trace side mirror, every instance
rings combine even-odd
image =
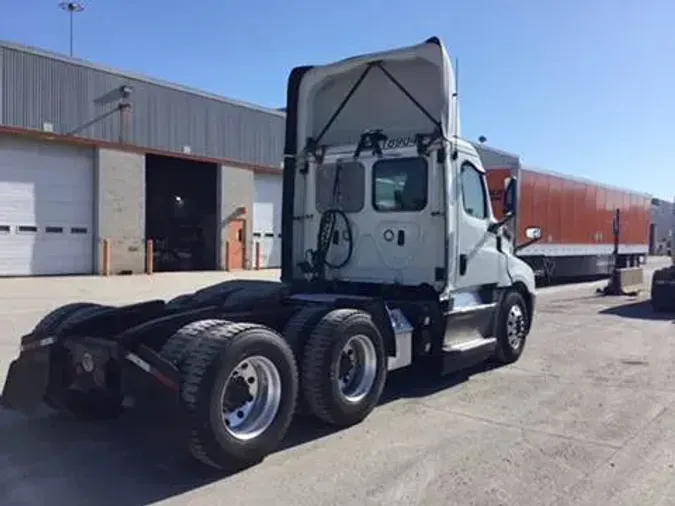
[[[528,240],[524,243],[514,247],[514,253],[515,253],[528,246],[536,242],[542,238],[542,231],[540,227],[533,226],[535,227],[529,227],[525,229],[525,236]]]
[[[542,235],[542,231],[540,227],[529,227],[525,229],[525,235],[528,240],[536,241],[537,240],[541,239]]]
[[[503,194],[503,199],[502,203],[503,211],[503,215],[506,216],[510,214],[515,216],[517,209],[517,177],[511,177],[509,181]]]

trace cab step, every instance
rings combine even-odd
[[[444,345],[442,361],[442,374],[449,374],[472,367],[489,359],[494,355],[497,344],[496,338],[477,338],[471,340],[448,343]]]

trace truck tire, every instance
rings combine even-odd
[[[170,300],[166,304],[166,309],[172,310],[177,309],[187,309],[191,307],[194,300],[194,294],[182,294]]]
[[[529,329],[528,315],[527,306],[523,297],[519,292],[512,290],[505,295],[500,307],[496,329],[497,347],[495,353],[495,358],[497,362],[504,364],[512,363],[518,360],[524,349]]]
[[[268,289],[282,286],[281,282],[274,281],[254,280],[244,280],[230,280],[201,289],[194,293],[194,299],[196,304],[201,305],[224,302],[232,293],[242,290],[247,290]]]
[[[39,333],[53,333],[62,322],[77,312],[82,309],[102,306],[99,304],[85,302],[67,304],[56,309],[49,313],[38,322],[34,329],[34,332]]]
[[[230,324],[227,320],[215,319],[195,321],[182,327],[171,336],[165,343],[161,349],[160,355],[181,370],[184,363],[185,359],[199,342],[208,330]]]
[[[84,320],[98,313],[105,311],[113,310],[112,306],[108,306],[99,304],[92,304],[85,307],[80,308],[66,318],[62,320],[55,330],[60,333],[68,332],[70,329]]]
[[[324,422],[334,426],[345,427],[358,423],[367,417],[379,401],[386,381],[387,371],[387,355],[382,335],[369,314],[361,310],[349,309],[335,309],[324,316],[312,332],[305,347],[301,372],[303,380],[301,385],[304,399],[311,413]]]
[[[323,317],[332,309],[328,306],[310,305],[302,308],[291,317],[284,327],[282,334],[284,338],[291,348],[298,364],[302,364],[304,360],[304,352],[306,343],[312,331]],[[299,395],[296,410],[298,414],[307,414],[310,412],[306,403],[303,395]],[[299,383],[302,384],[302,371],[300,367],[299,372]]]
[[[205,332],[184,363],[184,379],[181,390],[181,397],[187,412],[190,431],[189,450],[196,459],[209,466],[230,472],[237,471],[260,462],[280,444],[292,420],[298,391],[298,374],[292,350],[279,334],[263,325],[234,323],[226,326],[212,328]]]
[[[286,286],[280,283],[275,284],[265,285],[258,286],[254,285],[248,287],[240,288],[230,293],[225,299],[221,306],[222,309],[229,311],[248,311],[257,307],[262,308],[266,308],[278,306],[286,292]]]
[[[282,334],[284,338],[289,344],[294,352],[297,361],[301,364],[303,360],[304,350],[305,345],[312,331],[323,317],[332,309],[328,306],[310,305],[302,308],[293,315],[288,321],[284,327]]]
[[[122,415],[127,410],[124,406],[124,396],[116,393],[94,391],[86,392],[68,389],[68,386],[64,384],[64,377],[70,374],[67,369],[71,366],[67,351],[57,343],[52,349],[51,358],[53,365],[50,375],[50,381],[45,395],[43,399],[46,405],[57,411],[66,412],[81,420],[90,421],[99,421],[113,419]],[[107,311],[111,307],[98,304],[83,304],[72,312],[50,330],[54,332],[67,332],[68,328],[101,311]]]

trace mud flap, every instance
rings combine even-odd
[[[4,408],[18,411],[27,414],[35,414],[42,402],[50,379],[50,347],[22,355],[11,363],[4,386],[0,403]]]

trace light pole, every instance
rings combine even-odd
[[[59,3],[59,7],[63,10],[69,13],[69,54],[72,58],[73,54],[73,28],[74,14],[80,12],[84,11],[84,5],[78,2],[72,1],[64,2]]]

